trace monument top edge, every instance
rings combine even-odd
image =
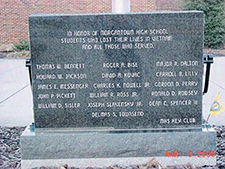
[[[189,11],[160,11],[144,12],[137,12],[121,13],[85,13],[79,14],[81,13],[73,14],[47,14],[43,13],[37,14],[32,14],[28,17],[30,18],[35,17],[49,17],[66,16],[97,16],[102,15],[100,16],[109,15],[135,15],[152,14],[203,14],[203,11],[193,10]]]

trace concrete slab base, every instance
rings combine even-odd
[[[190,130],[162,131],[137,131],[127,132],[117,131],[114,132],[110,131],[96,131],[88,132],[71,130],[59,131],[45,131],[31,132],[28,127],[21,136],[22,168],[49,166],[55,166],[55,167],[66,164],[76,167],[106,167],[116,165],[121,165],[125,166],[143,164],[155,157],[158,162],[163,166],[170,165],[185,164],[189,163],[197,166],[208,165],[216,165],[216,159],[215,155],[216,147],[216,133],[213,129],[207,130]]]
[[[85,168],[89,167],[104,168],[117,165],[121,166],[142,165],[147,164],[148,162],[154,158],[162,166],[174,165],[189,164],[187,163],[197,166],[202,166],[202,164],[209,165],[215,165],[215,158],[211,157],[205,158],[191,157],[138,157],[132,157],[128,158],[110,158],[80,159],[53,159],[45,160],[47,159],[33,160],[22,160],[22,169],[28,169],[32,168],[45,166],[52,167],[58,167],[66,164],[70,167],[74,167]]]

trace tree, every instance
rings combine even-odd
[[[222,0],[188,0],[185,5],[184,8],[186,10],[200,10],[204,12],[205,16],[205,25],[204,32],[205,40],[204,38],[205,47],[217,49],[217,48],[221,48],[224,45],[225,41],[225,22],[224,5],[224,1]]]

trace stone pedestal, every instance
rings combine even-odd
[[[114,165],[126,165],[143,164],[150,160],[153,156],[162,165],[184,164],[188,163],[199,166],[206,165],[216,165],[216,157],[209,157],[203,153],[208,153],[216,150],[216,132],[212,129],[173,130],[153,131],[148,130],[116,131],[107,131],[103,130],[91,131],[87,131],[71,129],[61,130],[41,130],[34,133],[29,130],[29,126],[21,136],[22,156],[22,167],[23,169],[31,167],[52,166],[57,166],[67,164],[70,166],[81,167],[86,167],[90,166],[95,167],[106,167]],[[179,151],[178,157],[171,157],[177,154]],[[199,153],[201,153],[201,157],[197,157]],[[169,156],[165,155],[172,151]]]

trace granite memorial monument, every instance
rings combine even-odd
[[[31,55],[32,87],[34,104],[35,134],[26,130],[21,138],[22,150],[22,163],[24,167],[34,162],[62,159],[66,162],[77,159],[76,164],[82,166],[78,160],[89,160],[84,163],[90,165],[93,161],[99,159],[113,162],[105,163],[111,165],[116,159],[139,158],[144,159],[152,157],[162,158],[164,162],[171,159],[164,156],[169,152],[177,152],[177,156],[186,158],[179,163],[194,161],[198,164],[215,164],[215,157],[216,135],[214,131],[202,131],[202,113],[203,39],[204,17],[201,11],[182,11],[178,12],[168,12],[86,15],[30,15],[29,24]],[[201,159],[204,153],[210,155]]]

